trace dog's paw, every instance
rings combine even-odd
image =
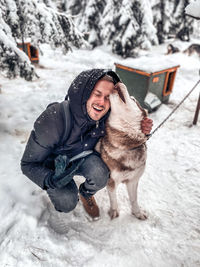
[[[110,209],[108,213],[111,219],[113,219],[119,216],[119,214],[118,210],[112,209]]]
[[[148,217],[147,212],[142,210],[140,210],[136,212],[133,211],[132,214],[136,217],[141,220],[146,220]]]

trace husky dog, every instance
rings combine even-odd
[[[109,214],[112,219],[119,216],[116,193],[117,185],[122,182],[126,184],[129,197],[132,209],[132,213],[139,219],[143,220],[147,218],[147,214],[139,208],[137,201],[137,189],[139,180],[144,171],[146,162],[146,152],[147,148],[145,143],[147,139],[146,135],[141,130],[141,120],[148,115],[135,99],[131,99],[128,93],[126,86],[122,83],[118,83],[115,87],[114,93],[110,95],[111,111],[110,115],[106,123],[106,134],[98,143],[96,148],[98,152],[100,152],[102,158],[110,170],[110,178],[107,187],[109,195],[111,208],[110,206]]]
[[[193,44],[191,45],[185,50],[182,52],[188,54],[189,56],[195,53],[197,53],[200,57],[200,45],[198,44]]]
[[[171,54],[173,54],[179,52],[181,51],[176,47],[171,44],[170,43],[167,47],[167,51],[166,55]]]

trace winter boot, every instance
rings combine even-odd
[[[83,204],[83,206],[85,210],[93,220],[98,220],[100,216],[100,214],[99,209],[95,200],[94,196],[92,196],[88,198],[83,197],[80,193],[80,198]]]

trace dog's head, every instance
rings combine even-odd
[[[126,87],[123,83],[117,83],[114,88],[114,90],[110,97],[111,108],[110,121],[111,124],[119,124],[123,125],[122,128],[125,125],[130,126],[128,127],[140,128],[142,119],[147,116],[147,111],[141,107],[137,100],[133,97],[130,97],[130,96]]]
[[[142,119],[147,116],[147,111],[141,107],[141,106],[137,100],[132,96],[130,96],[126,87],[123,83],[117,83],[114,88],[114,90],[110,97],[111,108],[112,112],[115,112],[119,114],[120,117],[120,114],[118,113],[125,112],[130,113],[132,112],[134,117],[134,113],[138,115],[140,114],[142,118]]]

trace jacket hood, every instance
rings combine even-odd
[[[70,86],[68,92],[68,94],[65,99],[69,99],[70,108],[74,117],[76,121],[79,125],[81,127],[87,122],[96,123],[96,121],[92,120],[87,113],[86,107],[86,103],[89,98],[92,91],[95,85],[98,81],[100,79],[107,74],[108,75],[112,77],[114,81],[114,84],[119,83],[120,79],[117,74],[113,71],[112,70],[100,69],[90,69],[92,70],[87,70],[80,73],[74,80]],[[104,119],[103,120],[107,118],[108,114],[108,113],[100,120]]]

